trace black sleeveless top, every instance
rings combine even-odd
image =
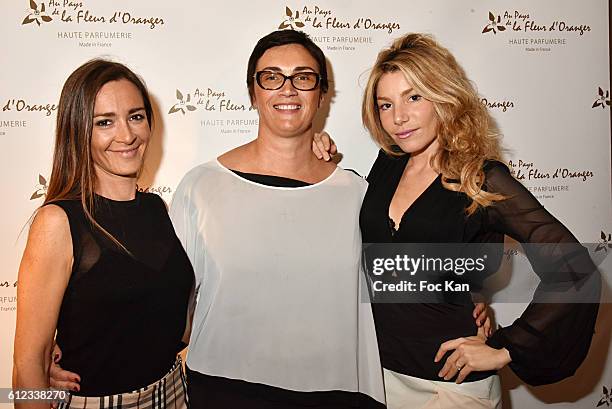
[[[183,346],[181,340],[185,329],[189,295],[194,281],[193,269],[174,231],[164,203],[157,195],[137,192],[135,199],[128,201],[114,201],[96,195],[94,219],[128,249],[129,255],[87,221],[79,201],[59,201],[52,203],[61,207],[68,216],[72,239],[74,261],[71,276],[63,298],[57,326],[57,342],[63,353],[62,367],[81,376],[81,389],[77,395],[99,396],[133,391],[152,383],[165,375],[170,369]]]

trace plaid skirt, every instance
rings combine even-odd
[[[177,356],[177,360],[169,372],[161,379],[147,386],[132,392],[98,397],[87,397],[70,395],[67,400],[59,403],[58,409],[174,409],[188,409],[188,404],[186,382],[181,359]]]

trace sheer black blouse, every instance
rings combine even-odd
[[[129,255],[89,223],[78,200],[64,200],[51,203],[61,207],[67,214],[71,231],[74,259],[72,272],[61,306],[57,327],[57,342],[63,353],[61,364],[63,368],[79,374],[81,378],[79,396],[101,396],[132,391],[148,385],[165,375],[176,360],[176,355],[184,346],[181,341],[185,328],[189,296],[194,280],[194,273],[188,258],[175,233],[162,199],[157,195],[137,192],[134,201],[116,201],[96,196],[94,219],[128,249]]]
[[[360,217],[363,243],[445,243],[502,242],[505,234],[521,243],[573,243],[576,250],[571,254],[552,250],[549,245],[525,249],[534,270],[545,283],[571,276],[571,285],[578,285],[596,270],[585,249],[578,245],[575,237],[537,201],[523,185],[512,177],[507,167],[499,162],[485,162],[485,190],[505,195],[506,199],[467,216],[464,209],[471,203],[465,194],[444,189],[440,175],[404,213],[399,226],[394,230],[388,214],[389,206],[409,157],[392,158],[381,150],[368,176],[369,187],[364,199]],[[552,383],[572,375],[586,356],[593,335],[598,304],[576,303],[543,303],[541,298],[538,303],[532,302],[518,319],[511,325],[497,330],[486,343],[495,348],[507,347],[512,359],[510,367],[524,381],[533,385]],[[373,309],[383,367],[397,372],[426,379],[442,381],[437,375],[444,362],[434,363],[434,356],[441,342],[458,337],[475,335],[477,330],[472,314],[473,306],[472,302],[457,304],[373,304]],[[489,376],[492,372],[474,372],[466,380],[473,381]],[[597,299],[598,285],[590,285],[590,300]]]

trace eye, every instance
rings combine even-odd
[[[280,78],[276,73],[270,72],[268,72],[263,74],[263,79],[266,80],[274,81]]]
[[[416,101],[414,102],[421,100],[422,98],[423,97],[417,94],[415,94],[410,96],[409,95],[409,100],[412,101]]]
[[[295,78],[301,81],[307,81],[314,77],[313,76],[313,75],[309,73],[298,73],[300,74],[296,74]]]
[[[113,122],[109,119],[102,119],[95,122],[95,125],[99,127],[107,127],[111,125],[112,123]]]
[[[385,111],[391,108],[391,104],[389,103],[382,103],[378,105],[378,109],[381,111]]]
[[[132,121],[141,121],[145,119],[146,119],[145,115],[144,115],[140,113],[137,113],[130,116],[129,120]]]

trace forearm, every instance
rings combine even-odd
[[[29,390],[45,390],[49,388],[49,378],[50,350],[42,353],[37,357],[22,357],[17,354],[15,355],[13,371],[13,390],[31,389]],[[51,406],[49,402],[32,400],[19,402],[15,401],[15,409],[40,409],[45,408],[47,409]]]

